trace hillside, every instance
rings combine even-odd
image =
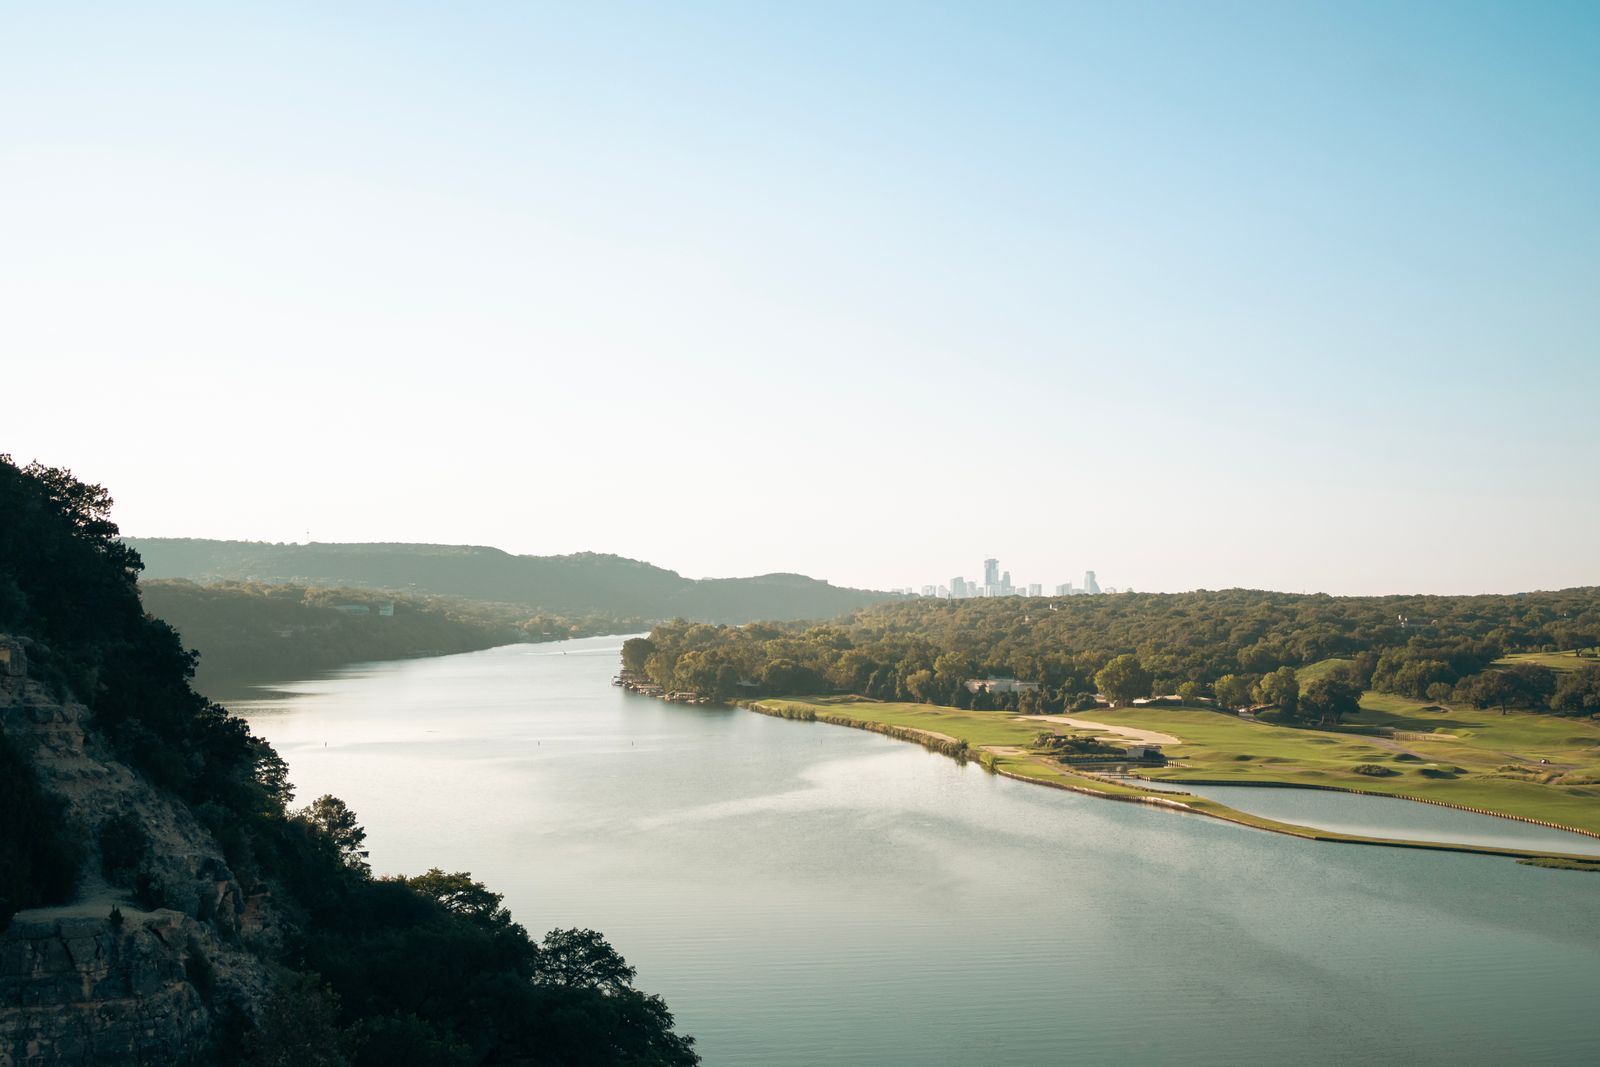
[[[344,664],[466,652],[519,641],[549,639],[530,633],[508,613],[469,602],[452,602],[482,609],[466,613],[434,598],[395,597],[364,590],[230,583],[202,586],[182,579],[140,582],[141,597],[147,610],[180,631],[187,646],[200,654],[194,684],[204,692],[219,684],[300,677]]]
[[[0,1065],[294,1064],[325,1067],[623,1064],[691,1067],[699,1059],[661,999],[633,986],[634,969],[594,930],[556,929],[538,941],[501,906],[502,898],[464,872],[378,877],[371,871],[357,814],[331,794],[297,808],[286,764],[248,725],[191,688],[193,662],[176,630],[147,612],[136,579],[142,564],[109,521],[110,495],[58,469],[16,465],[0,454]]]
[[[236,581],[352,586],[500,602],[564,614],[600,613],[656,619],[684,618],[693,621],[741,623],[757,619],[788,620],[830,618],[889,598],[888,594],[839,587],[800,575],[782,573],[740,578],[693,580],[651,564],[612,555],[585,553],[562,556],[519,556],[489,547],[409,544],[283,544],[179,538],[128,538],[124,540],[145,562],[144,579],[181,578],[199,582]]]
[[[523,610],[513,605],[451,597],[394,594],[359,588],[228,582],[200,585],[185,579],[154,579],[139,583],[145,609],[181,632],[185,645],[200,654],[194,682],[203,690],[220,684],[269,681],[300,677],[346,664],[468,652],[510,643],[539,642],[646,630],[646,620],[605,614],[567,615]]]

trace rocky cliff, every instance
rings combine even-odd
[[[267,986],[265,967],[249,946],[268,936],[264,899],[249,900],[209,834],[186,808],[157,791],[114,756],[91,725],[89,709],[29,676],[29,641],[0,635],[0,732],[29,758],[44,788],[64,800],[85,848],[76,898],[64,905],[20,911],[0,935],[0,1067],[28,1065],[205,1063],[223,1028],[257,1013]]]

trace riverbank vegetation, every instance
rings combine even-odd
[[[1507,596],[1334,598],[1237,590],[1168,595],[908,601],[878,605],[829,623],[713,626],[676,621],[624,645],[624,664],[665,687],[770,707],[824,708],[829,716],[932,732],[967,743],[976,758],[1010,773],[1097,792],[1105,783],[1079,777],[1035,740],[1045,716],[1084,715],[1104,725],[1169,734],[1182,742],[1164,747],[1167,765],[1140,770],[1147,777],[1345,789],[1434,802],[1593,832],[1600,831],[1600,670],[1578,650],[1593,648],[1600,630],[1600,589]],[[1015,679],[1030,685],[985,687],[988,678]]]
[[[110,496],[58,469],[17,465],[0,455],[0,633],[6,635],[3,681],[20,712],[0,720],[0,861],[0,932],[18,906],[68,904],[83,885],[109,879],[117,902],[106,921],[116,931],[136,894],[116,881],[134,873],[155,838],[140,829],[141,811],[68,810],[33,772],[41,749],[35,704],[53,716],[47,701],[82,701],[89,710],[87,749],[137,773],[167,800],[187,807],[198,827],[185,845],[203,853],[221,850],[228,870],[209,870],[207,885],[230,884],[272,916],[254,941],[220,920],[192,885],[140,887],[140,905],[170,907],[214,926],[216,937],[259,957],[276,975],[276,993],[255,990],[241,1003],[212,1003],[212,975],[203,956],[186,972],[207,1005],[211,1045],[190,1049],[196,1062],[282,1064],[645,1064],[672,1067],[699,1062],[690,1039],[677,1034],[661,999],[633,988],[633,972],[611,946],[593,931],[557,930],[537,942],[500,907],[500,898],[466,875],[432,871],[413,879],[374,877],[366,865],[356,816],[331,796],[296,809],[285,763],[244,722],[192,690],[193,657],[171,625],[146,613],[136,580],[142,563],[109,520]],[[73,836],[71,823],[116,825],[120,850]]]
[[[1338,597],[1237,590],[1045,598],[921,599],[879,604],[824,624],[758,623],[734,627],[676,621],[660,625],[627,652],[628,664],[669,690],[690,690],[720,699],[840,694],[977,709],[1060,712],[1113,684],[1107,696],[1121,704],[1153,694],[1176,694],[1191,703],[1212,699],[1228,707],[1268,703],[1289,719],[1301,713],[1330,726],[1352,711],[1351,694],[1371,689],[1419,701],[1464,703],[1480,709],[1522,709],[1576,716],[1600,715],[1600,662],[1575,653],[1600,644],[1600,588],[1499,596],[1441,597]],[[993,676],[1037,683],[1038,688],[1015,692],[971,691],[966,682]],[[1320,688],[1310,702],[1299,697],[1322,681],[1348,688]]]
[[[598,613],[559,615],[548,612],[531,613],[512,605],[437,596],[404,596],[357,588],[235,582],[201,585],[185,580],[152,580],[139,583],[145,608],[180,631],[186,644],[200,655],[194,682],[201,689],[220,684],[296,678],[351,663],[473,651],[516,642],[535,642],[641,631],[649,625],[643,619]]]

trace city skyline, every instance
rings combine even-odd
[[[983,581],[970,583],[962,576],[951,577],[946,584],[931,583],[920,586],[892,587],[887,591],[903,595],[953,599],[985,598],[1007,596],[1040,597],[1045,595],[1043,582],[1014,584],[1009,570],[1001,570],[998,558],[986,558],[983,562]],[[1076,586],[1070,581],[1054,585],[1054,596],[1097,595],[1103,593],[1132,592],[1132,588],[1101,587],[1098,583],[1096,570],[1087,570],[1083,573],[1082,586]]]

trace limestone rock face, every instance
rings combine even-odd
[[[39,913],[21,913],[0,938],[0,1067],[100,1064],[111,1065],[173,1064],[205,1051],[212,1026],[207,998],[190,978],[210,968],[210,960],[201,961],[206,945],[218,949],[205,926],[175,912],[165,911],[126,919],[119,930],[109,919],[89,917],[31,918]],[[215,987],[202,980],[210,996],[217,996]]]
[[[89,851],[74,902],[19,912],[0,936],[0,1067],[69,1064],[167,1064],[205,1061],[205,1050],[224,1011],[253,1016],[268,987],[265,964],[244,946],[269,929],[273,919],[270,897],[260,893],[248,899],[214,840],[185,805],[160,792],[120,760],[93,728],[88,707],[60,698],[28,675],[25,643],[0,635],[0,732],[27,755],[44,787],[67,801],[70,817],[83,829]],[[112,819],[135,824],[150,842],[144,867],[160,906],[141,909],[125,887],[110,886],[101,874],[99,840]]]

